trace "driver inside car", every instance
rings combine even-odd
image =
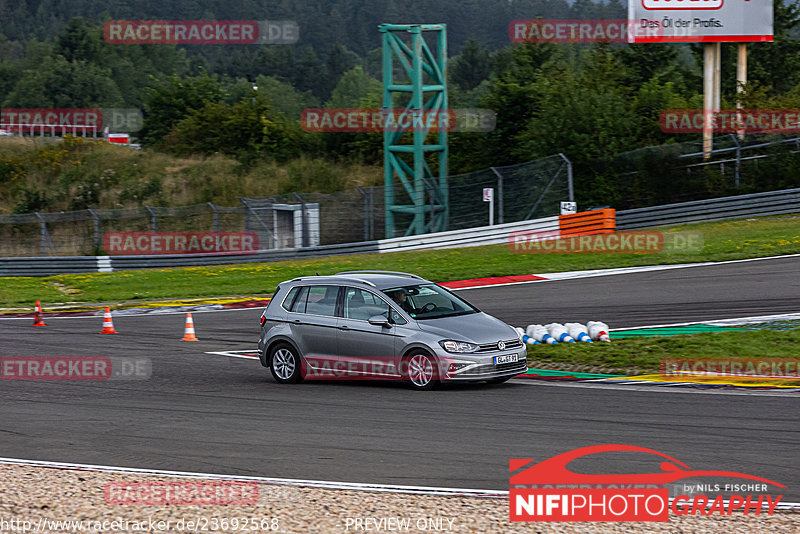
[[[410,313],[414,313],[414,309],[408,301],[407,296],[405,291],[401,289],[396,291],[392,293],[391,297],[405,312]]]

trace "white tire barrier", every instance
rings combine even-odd
[[[592,343],[593,341],[587,331],[587,327],[579,323],[565,323],[564,327],[565,326],[569,335],[578,342],[583,342]]]
[[[538,324],[531,324],[524,330],[518,327],[515,328],[521,340],[528,345],[550,344],[583,342],[590,343],[597,341],[611,342],[608,324],[597,321],[590,321],[585,325],[578,323],[552,323],[545,326]]]
[[[546,327],[550,335],[560,342],[575,343],[575,341],[569,334],[565,326],[559,323],[549,323]]]
[[[559,342],[550,335],[548,331],[544,326],[540,325],[528,325],[526,332],[527,336],[543,344],[556,344]]]
[[[608,326],[604,323],[596,321],[588,321],[587,326],[588,332],[592,340],[610,342],[609,330]]]
[[[528,336],[522,328],[516,326],[515,330],[518,332],[520,340],[524,343],[528,345],[536,345],[541,344],[533,338]]]

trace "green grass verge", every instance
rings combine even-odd
[[[630,338],[616,340],[609,343],[586,343],[528,346],[528,352],[531,366],[555,364],[559,367],[579,369],[590,369],[594,372],[606,372],[610,374],[658,374],[663,359],[750,358],[759,360],[773,358],[800,360],[797,349],[800,343],[800,330],[779,331],[767,330],[745,331],[695,334],[666,337]]]
[[[684,254],[516,254],[504,245],[442,250],[330,257],[326,258],[224,266],[67,275],[38,278],[0,278],[0,303],[4,306],[30,306],[37,300],[47,303],[80,302],[110,303],[143,300],[241,295],[262,295],[271,293],[281,281],[302,275],[331,274],[341,270],[372,269],[405,271],[415,273],[438,282],[483,277],[592,269],[739,259],[795,253],[800,253],[800,216],[784,216],[688,225],[666,229],[668,233],[680,231],[701,231],[706,245],[701,253]]]

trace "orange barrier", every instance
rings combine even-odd
[[[180,341],[199,341],[195,334],[195,330],[192,315],[191,313],[187,313],[186,316],[185,329],[185,333],[184,338]]]
[[[39,301],[37,300],[35,305],[34,322],[33,327],[43,327],[47,326],[44,321],[43,316],[42,309]]]
[[[104,315],[103,328],[100,334],[117,334],[114,328],[113,322],[109,306],[106,305]]]
[[[616,230],[615,209],[601,209],[567,215],[559,215],[559,221],[560,237],[612,233]]]

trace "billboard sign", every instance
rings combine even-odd
[[[652,30],[652,32],[629,32],[629,42],[635,43],[733,42],[773,42],[773,0],[628,0],[628,15],[629,21],[636,23],[638,27]]]

